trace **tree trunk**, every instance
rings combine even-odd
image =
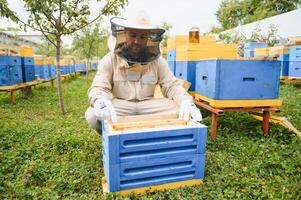
[[[57,65],[56,70],[58,86],[58,95],[59,103],[61,111],[61,114],[64,115],[65,113],[63,97],[62,86],[61,76],[60,65],[61,42],[61,38],[60,34],[57,38],[56,57]]]
[[[89,64],[89,59],[86,59],[86,80],[88,83],[89,70],[91,66]]]

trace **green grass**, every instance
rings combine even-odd
[[[101,189],[101,177],[103,176],[101,146],[101,138],[89,129],[84,118],[84,113],[88,105],[87,100],[87,90],[91,83],[92,75],[87,83],[84,76],[64,82],[64,95],[67,114],[63,118],[60,114],[57,99],[56,87],[52,88],[48,82],[33,89],[33,95],[25,98],[18,94],[16,105],[10,105],[8,94],[0,93],[0,199],[113,199],[122,197],[111,195],[103,195]],[[278,125],[271,125],[269,136],[264,136],[261,131],[261,123],[245,113],[228,113],[219,118],[218,134],[218,142],[212,142],[209,138],[207,144],[206,174],[203,185],[150,193],[143,196],[131,196],[126,199],[301,199],[301,143],[293,133]],[[280,115],[287,117],[297,129],[301,130],[301,90],[300,85],[286,84],[281,86],[281,97],[284,102]],[[210,117],[205,117],[204,123],[210,126]],[[209,114],[203,111],[204,116]]]

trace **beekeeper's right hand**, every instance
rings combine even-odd
[[[116,112],[110,100],[104,99],[99,99],[95,101],[94,106],[94,112],[97,119],[99,120],[112,119],[110,120],[114,123],[117,122],[117,117]]]

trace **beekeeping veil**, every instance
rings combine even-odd
[[[109,48],[111,45],[111,49],[114,45],[114,52],[123,58],[127,60],[128,63],[132,64],[137,63],[142,64],[146,64],[156,59],[160,56],[160,50],[159,45],[162,39],[162,35],[164,34],[165,30],[156,26],[152,25],[149,19],[145,13],[146,12],[140,12],[134,13],[130,15],[126,18],[118,17],[114,17],[110,19],[111,25],[112,34],[114,37],[114,39],[109,39]],[[149,31],[149,35],[146,47],[141,54],[140,59],[135,59],[130,56],[128,46],[127,48],[125,33],[125,28],[134,29],[147,30]],[[111,43],[113,43],[115,38],[115,45]]]

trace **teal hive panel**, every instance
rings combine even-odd
[[[289,61],[289,54],[281,54],[278,58],[279,61]]]
[[[35,76],[39,79],[47,79],[51,78],[49,76],[49,69],[48,65],[36,65],[34,66]]]
[[[289,61],[281,61],[280,63],[281,67],[281,71],[280,75],[283,76],[288,76],[289,66]]]
[[[220,100],[245,100],[274,99],[278,98],[279,92],[280,61],[262,60],[205,60],[198,63],[196,69],[196,93],[209,98]]]

